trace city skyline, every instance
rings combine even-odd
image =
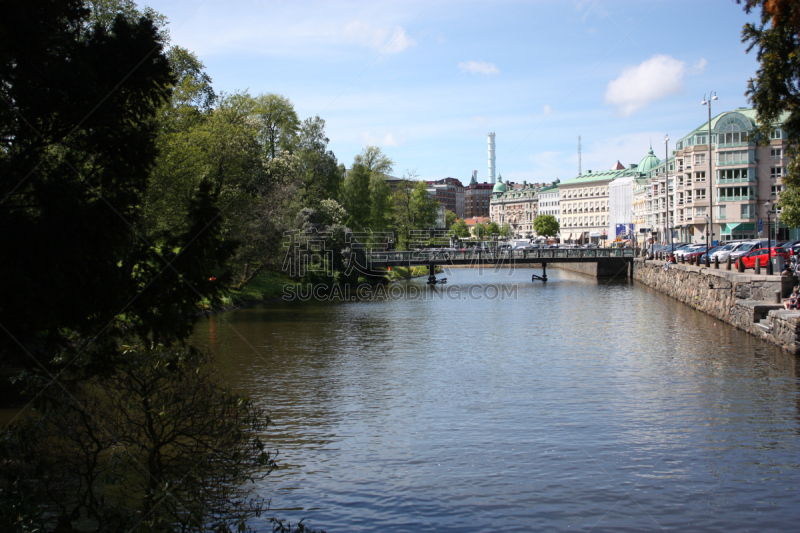
[[[395,163],[395,176],[415,169],[420,179],[432,180],[452,176],[467,184],[475,169],[480,182],[487,181],[487,132],[497,133],[497,172],[504,180],[538,182],[570,179],[578,174],[577,135],[582,136],[582,170],[607,170],[618,160],[626,166],[642,159],[651,144],[660,159],[664,154],[663,135],[676,140],[706,121],[706,108],[700,105],[704,92],[717,90],[714,114],[749,105],[744,95],[747,80],[754,75],[758,62],[740,41],[741,25],[756,19],[733,1],[695,4],[688,2],[532,2],[461,2],[433,1],[364,5],[352,2],[307,2],[300,4],[237,1],[222,6],[193,0],[161,0],[143,3],[168,17],[172,43],[196,52],[220,93],[247,89],[253,94],[273,92],[291,99],[300,118],[318,115],[325,119],[331,149],[345,166],[368,144],[379,146]]]

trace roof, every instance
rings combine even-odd
[[[563,182],[558,185],[559,187],[570,186],[576,186],[597,182],[613,180],[625,176],[636,176],[641,172],[637,169],[624,169],[620,170],[612,170],[596,172],[587,171],[587,173]]]
[[[651,145],[648,153],[640,162],[637,166],[637,171],[643,174],[645,174],[660,164],[661,162],[657,156],[655,156],[654,152]]]
[[[502,177],[499,177],[498,182],[494,185],[493,190],[493,194],[498,193],[503,193],[507,190],[505,185],[502,181]]]
[[[716,130],[718,122],[723,119],[727,115],[731,113],[737,113],[742,115],[751,120],[754,124],[758,125],[758,115],[756,110],[752,108],[741,107],[733,110],[723,112],[711,119],[711,126],[712,130]],[[694,135],[708,132],[708,121],[706,120],[691,132],[681,137],[679,141],[683,140]],[[780,114],[778,122],[780,124],[784,123],[789,118],[789,112],[785,111]]]
[[[477,224],[480,223],[488,222],[490,219],[490,217],[474,217],[472,218],[468,218],[464,219],[465,224],[468,226],[472,226]]]

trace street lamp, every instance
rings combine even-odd
[[[710,218],[707,213],[705,217],[706,227],[705,231],[706,243],[706,254],[705,265],[707,268],[710,267],[709,243],[709,232]]]
[[[770,228],[771,224],[770,216],[771,212],[772,204],[769,199],[764,203],[767,213],[767,226],[768,248],[768,256],[767,274],[771,276],[774,272],[773,270],[772,257],[771,234]]]
[[[672,232],[670,224],[670,219],[669,212],[670,208],[669,203],[669,185],[668,162],[668,145],[669,139],[668,135],[665,135],[664,143],[665,145],[665,160],[666,190],[666,221],[665,226],[669,234],[669,248],[672,253]]]
[[[708,93],[710,98],[706,99],[705,93],[701,105],[708,105],[708,138],[707,140],[708,146],[709,182],[709,209],[710,223],[713,225],[713,196],[714,190],[713,169],[713,165],[711,147],[711,100],[718,100],[715,90]],[[711,228],[711,236],[713,240],[713,226]]]

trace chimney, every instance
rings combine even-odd
[[[489,183],[496,184],[495,169],[496,171],[495,164],[496,159],[495,154],[495,133],[491,131],[488,135],[488,167]]]

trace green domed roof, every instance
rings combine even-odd
[[[498,182],[494,185],[493,190],[493,194],[498,193],[505,193],[507,189],[505,184],[502,181],[502,177],[498,178]]]
[[[647,156],[642,159],[638,165],[636,170],[642,173],[646,173],[648,172],[660,164],[660,160],[655,155],[651,146]]]

